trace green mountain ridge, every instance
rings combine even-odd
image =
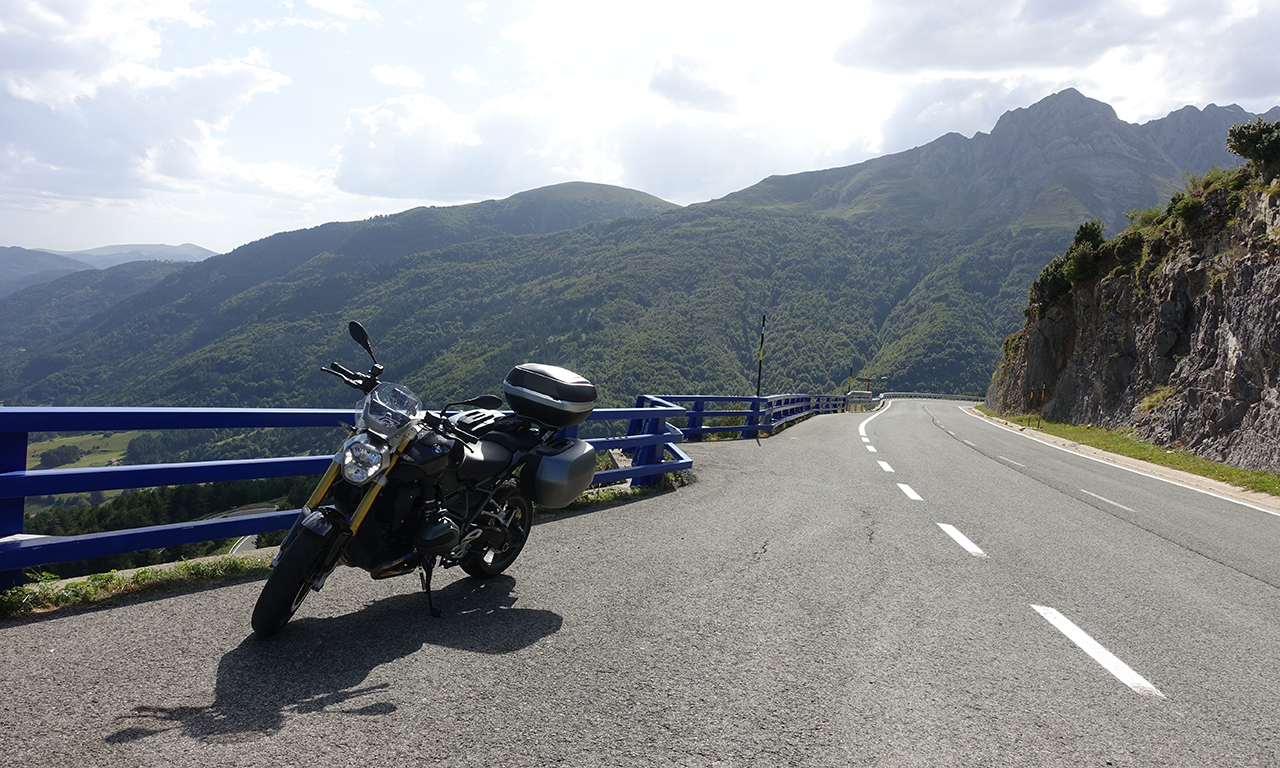
[[[338,222],[266,238],[186,268],[96,314],[77,331],[12,355],[15,364],[0,373],[0,398],[11,404],[299,406],[349,405],[352,395],[317,368],[333,359],[355,368],[368,363],[345,335],[346,320],[365,322],[390,376],[411,386],[429,403],[496,390],[509,367],[529,360],[564,365],[594,380],[604,405],[627,405],[638,394],[753,394],[760,314],[769,315],[763,389],[772,392],[843,392],[850,374],[889,377],[890,388],[977,392],[985,390],[1005,336],[1021,326],[1027,287],[1088,216],[1117,216],[1178,183],[1180,160],[1207,162],[1226,136],[1223,121],[1252,117],[1238,108],[1187,109],[1138,128],[1118,120],[1110,107],[1069,90],[1005,115],[989,135],[948,135],[923,147],[846,168],[771,178],[720,200],[681,208],[640,192],[597,184],[569,183],[466,206],[416,209],[363,222]]]
[[[92,265],[73,258],[41,251],[11,246],[0,248],[0,297],[9,296],[25,288],[47,282],[78,271],[96,269]]]

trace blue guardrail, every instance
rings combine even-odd
[[[42,470],[26,469],[29,433],[151,430],[328,427],[355,422],[356,412],[344,409],[114,408],[0,407],[0,587],[19,582],[21,570],[47,564],[284,530],[291,526],[299,510],[284,510],[74,536],[35,536],[23,533],[24,497],[321,474],[333,459],[330,455],[223,461]],[[735,431],[748,438],[811,414],[837,412],[845,408],[845,395],[782,395],[769,397],[639,396],[635,408],[594,410],[589,422],[626,422],[625,434],[586,438],[598,452],[619,448],[632,456],[631,466],[596,473],[594,483],[601,484],[630,479],[634,485],[652,484],[659,474],[691,468],[692,460],[677,445],[686,439],[699,440],[711,433]],[[742,423],[735,427],[715,420],[734,419]]]

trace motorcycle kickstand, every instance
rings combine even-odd
[[[422,588],[426,593],[429,613],[433,618],[440,618],[443,613],[434,607],[432,595],[431,582],[432,575],[435,565],[435,559],[433,556],[429,561],[421,566],[419,574]]]

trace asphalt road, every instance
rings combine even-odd
[[[430,619],[413,576],[374,583],[364,573],[341,568],[276,639],[255,641],[247,621],[261,581],[0,626],[0,766],[366,766],[392,763],[452,766],[1107,766],[1280,765],[1280,564],[1274,554],[1280,517],[1070,454],[998,428],[946,402],[899,401],[877,413],[814,418],[767,440],[691,445],[697,482],[672,494],[540,523],[510,574],[486,583],[437,572],[439,619]]]

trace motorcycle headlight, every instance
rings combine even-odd
[[[342,460],[342,474],[347,481],[355,485],[363,485],[385,470],[390,464],[390,447],[384,444],[376,444],[370,440],[368,434],[355,436],[344,445]]]

